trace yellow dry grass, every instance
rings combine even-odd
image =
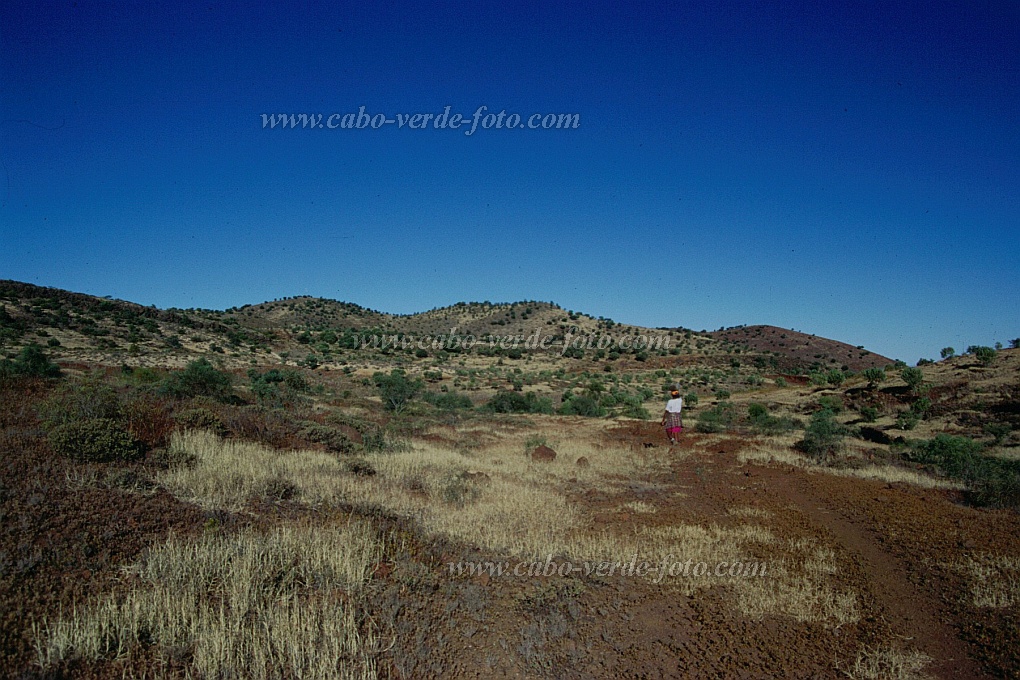
[[[791,448],[798,438],[788,436],[767,438],[755,442],[736,453],[739,462],[765,465],[772,464],[783,464],[801,468],[813,472],[863,479],[871,479],[888,483],[902,482],[923,488],[954,489],[965,488],[959,482],[933,477],[920,472],[891,465],[870,464],[860,467],[848,467],[844,468],[818,465]]]
[[[45,623],[37,630],[36,651],[43,668],[70,658],[131,660],[145,645],[156,644],[159,655],[188,659],[189,677],[235,677],[374,678],[374,631],[360,628],[357,595],[382,549],[369,527],[363,523],[354,522],[330,527],[287,526],[265,534],[247,530],[233,536],[208,535],[195,542],[172,537],[150,551],[125,574],[130,590],[76,607],[70,614]]]
[[[629,451],[594,445],[580,436],[555,442],[558,457],[550,463],[536,463],[525,455],[525,440],[536,433],[496,431],[497,443],[478,449],[456,451],[422,442],[404,450],[370,457],[377,474],[369,477],[352,476],[337,457],[314,452],[278,452],[254,444],[224,441],[205,432],[176,433],[171,447],[196,458],[195,466],[168,471],[160,481],[179,495],[209,507],[240,507],[274,483],[293,487],[297,500],[312,503],[346,503],[377,506],[413,519],[428,534],[439,535],[498,554],[537,559],[553,556],[592,562],[625,563],[635,560],[659,566],[690,562],[707,564],[707,573],[649,573],[646,577],[687,593],[716,584],[733,585],[742,610],[754,616],[769,614],[793,616],[799,620],[844,621],[856,617],[854,595],[833,592],[823,571],[813,567],[809,559],[787,562],[755,559],[773,539],[767,529],[752,524],[733,528],[694,525],[642,526],[631,532],[598,529],[564,493],[567,480],[581,481],[603,489],[624,486],[637,477],[664,468],[671,459],[660,450]],[[721,578],[714,573],[717,564],[764,562],[766,573],[755,578]],[[633,500],[625,507],[639,516],[655,517],[653,505]],[[757,519],[760,514],[745,508],[735,514]],[[590,462],[588,467],[577,467],[576,460],[583,455]]]
[[[974,556],[968,555],[948,565],[969,578],[971,591],[971,602],[975,607],[990,608],[1005,608],[1020,604],[1020,557],[1003,555],[982,554]]]
[[[931,657],[919,651],[903,649],[892,645],[883,646],[867,647],[859,652],[853,663],[846,668],[841,669],[846,676],[854,680],[928,680],[931,676],[923,671],[932,662]]]

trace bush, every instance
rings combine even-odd
[[[836,421],[831,411],[824,409],[813,414],[810,422],[805,431],[804,439],[797,443],[796,448],[816,460],[825,462],[832,455],[838,452],[847,433],[847,428]]]
[[[724,389],[720,389],[715,392],[716,399],[720,400],[724,400],[729,399],[731,395],[730,391]]]
[[[304,428],[299,435],[306,440],[311,442],[323,444],[327,449],[334,452],[347,454],[353,452],[354,448],[354,443],[345,433],[338,429],[323,425],[313,423]]]
[[[884,381],[886,377],[885,369],[873,367],[865,370],[862,374],[865,379],[867,379],[869,388],[873,388]]]
[[[876,421],[879,415],[878,409],[874,407],[869,406],[860,408],[860,414],[863,421],[871,423]]]
[[[189,363],[184,370],[172,373],[165,378],[158,391],[165,396],[182,399],[200,396],[207,396],[223,401],[227,401],[233,396],[232,389],[232,377],[228,374],[218,370],[205,358],[200,358]]]
[[[989,366],[994,360],[997,354],[996,350],[994,348],[985,346],[976,346],[968,348],[968,352],[972,354],[983,366]]]
[[[915,411],[909,410],[898,414],[895,426],[898,429],[906,431],[914,429],[920,421],[920,417]]]
[[[1017,507],[1020,503],[1020,462],[990,457],[983,454],[984,447],[980,443],[965,437],[959,437],[940,434],[933,439],[913,446],[908,454],[910,459],[944,475],[965,482],[971,490],[971,499],[978,504],[999,507]]]
[[[562,403],[558,413],[565,415],[574,415],[588,417],[602,417],[606,415],[606,410],[599,402],[596,398],[588,395],[581,395],[579,396],[574,396]]]
[[[118,420],[122,415],[121,406],[116,392],[113,387],[105,382],[101,373],[95,372],[83,378],[62,385],[47,399],[39,405],[38,411],[43,424],[48,428],[88,419],[101,419]]]
[[[134,438],[115,421],[107,418],[95,418],[70,422],[56,426],[49,434],[50,445],[56,453],[81,461],[94,462],[104,462],[114,460],[131,460],[140,456],[141,450]]]
[[[197,408],[187,409],[175,414],[174,419],[178,426],[184,429],[204,430],[208,430],[220,435],[226,434],[226,429],[220,417],[208,408],[199,407]]]
[[[918,368],[904,367],[901,372],[901,377],[910,389],[916,393],[922,384],[923,382],[923,372]]]
[[[496,413],[553,413],[551,401],[547,398],[539,398],[534,392],[527,392],[521,393],[501,390],[488,401],[483,408],[488,411]]]
[[[707,433],[714,433],[723,432],[731,428],[736,418],[735,408],[730,402],[722,402],[710,409],[699,413],[698,417],[698,421],[695,427],[696,431]]]
[[[45,378],[56,377],[60,375],[60,368],[52,362],[39,345],[33,343],[22,348],[14,360],[5,359],[0,364],[0,379],[20,377],[38,377]]]
[[[699,396],[695,393],[692,392],[687,394],[683,397],[684,406],[692,407],[697,405],[699,401]]]
[[[748,406],[748,419],[754,429],[762,434],[779,434],[793,430],[798,426],[798,422],[789,417],[776,417],[769,414],[767,409],[764,405],[757,403],[753,403]]]
[[[824,395],[818,399],[818,405],[823,409],[829,410],[832,414],[837,414],[842,412],[844,407],[843,401],[839,396],[833,395]]]
[[[431,392],[427,392],[422,396],[425,401],[440,409],[449,411],[461,409],[469,409],[473,407],[471,399],[466,395],[455,392],[441,393]]]
[[[379,391],[384,407],[388,410],[398,412],[404,409],[409,401],[415,397],[423,389],[424,385],[422,381],[417,379],[409,379],[401,369],[393,369],[389,375],[378,372],[374,374],[373,379]]]

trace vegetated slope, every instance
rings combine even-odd
[[[415,314],[397,315],[372,310],[353,303],[310,297],[293,297],[224,310],[158,308],[13,281],[0,281],[0,342],[12,349],[30,342],[48,345],[66,359],[120,363],[130,357],[144,357],[172,366],[199,355],[221,355],[229,362],[280,363],[315,351],[323,364],[341,355],[350,360],[359,335],[381,333],[423,338],[457,334],[492,343],[506,337],[537,338],[558,349],[569,342],[587,351],[585,360],[611,361],[611,347],[600,353],[595,350],[598,339],[644,336],[666,342],[646,352],[657,368],[672,363],[700,363],[713,368],[738,360],[761,371],[803,372],[811,368],[847,368],[855,370],[892,363],[889,359],[840,342],[768,326],[743,327],[703,334],[680,327],[651,329],[564,309],[553,302],[460,303]]]
[[[858,371],[874,367],[883,367],[893,363],[891,359],[871,352],[860,346],[853,346],[842,342],[768,325],[739,326],[708,333],[711,337],[760,352],[771,352],[799,365],[817,364],[822,368],[839,368]]]

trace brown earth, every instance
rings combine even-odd
[[[1020,618],[1016,606],[996,611],[971,607],[967,582],[946,563],[966,554],[1020,554],[1020,520],[1014,511],[980,510],[964,506],[953,492],[833,476],[788,466],[740,464],[736,454],[748,443],[741,438],[688,434],[669,452],[676,457],[666,470],[623,480],[618,488],[602,489],[576,483],[571,498],[600,525],[621,532],[640,525],[713,524],[736,527],[742,520],[727,511],[735,506],[761,512],[754,520],[782,539],[812,539],[835,549],[838,587],[858,594],[861,620],[845,626],[803,622],[776,615],[755,619],[740,614],[725,583],[685,596],[646,579],[622,576],[471,577],[450,575],[450,561],[500,559],[465,546],[422,537],[405,519],[371,514],[388,546],[368,590],[370,624],[386,638],[378,657],[380,676],[391,678],[618,678],[837,678],[863,647],[894,643],[923,652],[934,660],[926,671],[938,678],[1020,677]],[[170,532],[200,532],[212,522],[226,530],[240,522],[333,521],[330,517],[288,503],[266,503],[251,519],[203,513],[157,489],[142,493],[112,485],[75,489],[67,481],[83,466],[54,457],[39,441],[29,405],[5,410],[0,473],[0,646],[0,668],[6,677],[44,677],[35,665],[31,645],[32,624],[87,597],[116,588],[120,567]],[[635,456],[663,456],[662,431],[653,423],[631,422],[606,431],[605,444],[628,446]],[[47,677],[119,677],[143,671],[105,664],[63,667]],[[639,517],[620,510],[621,504],[636,501],[655,507],[656,513]],[[762,559],[782,558],[782,547],[769,546]]]
[[[734,453],[746,443],[733,437],[701,449],[704,435],[690,434],[673,450],[679,456],[668,473],[632,480],[625,495],[578,487],[574,498],[603,525],[625,530],[636,518],[618,510],[622,501],[639,500],[657,507],[656,514],[641,517],[644,524],[713,523],[724,526],[738,522],[725,509],[737,506],[768,512],[765,523],[777,537],[813,539],[836,548],[839,586],[858,594],[861,621],[843,626],[802,623],[783,617],[748,618],[739,614],[725,585],[699,591],[688,598],[647,580],[630,577],[452,577],[445,563],[457,559],[493,560],[494,556],[434,552],[423,569],[428,595],[409,607],[402,565],[387,582],[378,584],[380,600],[389,601],[395,640],[382,665],[384,677],[731,678],[847,678],[845,671],[861,648],[889,644],[919,651],[933,658],[925,672],[936,678],[1018,677],[1020,656],[1015,646],[1020,618],[1015,608],[990,612],[970,606],[968,585],[944,563],[963,554],[1020,554],[1020,520],[1014,512],[979,510],[960,505],[954,493],[808,472],[789,466],[740,465]],[[637,456],[662,433],[651,424],[630,424],[608,432],[607,439],[630,444]],[[406,597],[397,604],[399,586]],[[767,559],[778,557],[772,545]]]

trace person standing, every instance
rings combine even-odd
[[[670,393],[671,398],[667,401],[661,422],[671,443],[676,443],[683,430],[682,416],[683,400],[678,389],[673,389]]]

